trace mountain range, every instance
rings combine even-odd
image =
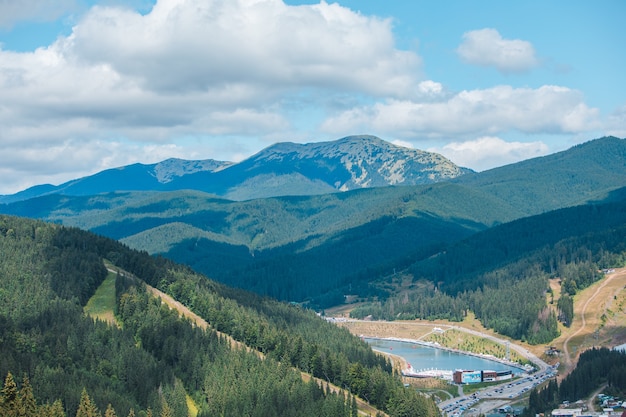
[[[456,167],[441,157],[394,146],[374,137],[347,137],[334,142],[304,145],[277,144],[238,164],[188,162],[185,169],[172,169],[178,164],[171,162],[169,168],[137,165],[104,172],[71,182],[33,198],[22,200],[26,192],[10,197],[17,201],[0,205],[0,212],[41,219],[89,230],[120,240],[131,247],[166,256],[227,284],[248,289],[283,300],[303,301],[323,297],[325,305],[339,300],[347,292],[371,294],[368,283],[440,252],[450,245],[483,230],[518,219],[572,206],[610,200],[626,182],[626,141],[613,137],[596,139],[562,152],[479,173]],[[308,190],[311,195],[297,195],[234,201],[192,187],[210,187],[198,178],[221,175],[224,180],[210,186],[234,190],[224,186],[226,174],[240,194],[249,186],[247,193],[287,190],[268,180],[265,188],[263,178],[292,180],[293,189]],[[123,183],[130,187],[137,178],[151,178],[157,189],[108,192],[104,185],[111,180],[108,191]],[[323,184],[332,192],[324,194],[310,184]],[[182,189],[162,191],[161,187],[177,185]],[[422,156],[429,162],[418,162]],[[408,185],[420,181],[426,184]]]
[[[411,185],[433,183],[457,177],[473,171],[459,167],[439,154],[397,146],[373,136],[350,136],[335,141],[304,144],[288,143],[277,143],[238,163],[210,160],[193,161],[170,159],[154,164],[135,164],[107,170],[55,186],[49,184],[36,186],[12,195],[0,196],[0,203],[10,203],[44,195],[57,194],[80,196],[119,191],[168,191],[186,189],[202,191],[233,200],[245,200],[286,195],[309,195],[391,185]]]
[[[356,298],[359,302],[349,308],[353,318],[463,321],[469,314],[499,334],[536,345],[553,343],[564,328],[573,324],[575,294],[626,262],[626,140],[610,137],[593,140],[562,152],[479,173],[459,168],[437,156],[398,148],[372,137],[352,137],[333,142],[307,145],[277,144],[240,163],[168,160],[159,164],[122,167],[57,186],[38,186],[2,200],[0,226],[0,375],[7,375],[0,397],[0,414],[16,411],[9,400],[17,388],[12,375],[25,375],[17,397],[31,398],[32,415],[64,415],[82,406],[132,414],[186,415],[196,408],[198,417],[218,414],[243,415],[263,408],[261,415],[281,415],[280,410],[296,410],[291,415],[355,415],[364,403],[303,381],[326,381],[345,388],[391,416],[404,415],[409,406],[423,416],[439,415],[432,399],[405,388],[388,362],[371,351],[363,341],[308,310],[272,298],[323,309]],[[189,307],[211,326],[206,332],[182,319],[146,292],[146,283]],[[610,345],[623,330],[619,320],[609,320],[595,332],[592,343]],[[110,324],[87,316],[102,314]],[[611,295],[611,302],[620,303],[624,296]],[[247,349],[232,349],[233,343],[246,345]],[[224,194],[205,192],[210,186]]]

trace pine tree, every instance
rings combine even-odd
[[[162,406],[161,410],[160,417],[173,417],[173,413],[166,400],[163,397],[162,402]]]
[[[42,406],[40,411],[42,417],[66,417],[61,400],[56,400],[52,405],[48,404]]]
[[[9,372],[6,377],[4,386],[1,392],[2,394],[2,399],[0,406],[0,410],[3,416],[8,417],[19,416],[19,400],[17,386],[11,373]]]
[[[90,398],[85,388],[83,388],[79,405],[76,415],[76,417],[100,417],[100,414],[97,409],[95,405]]]
[[[18,395],[19,401],[19,405],[20,417],[38,417],[39,415],[38,408],[36,402],[28,376],[24,374],[22,385]]]
[[[105,412],[105,417],[116,417],[116,414],[111,404],[109,403]]]

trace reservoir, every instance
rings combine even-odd
[[[468,370],[481,370],[504,371],[511,370],[515,375],[524,372],[518,368],[510,366],[506,364],[474,356],[432,347],[429,347],[409,342],[384,339],[379,339],[365,338],[364,340],[375,350],[399,356],[403,358],[416,370],[434,369],[454,371],[459,369]]]

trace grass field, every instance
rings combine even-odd
[[[96,291],[84,308],[85,313],[94,318],[110,323],[119,327],[119,323],[116,320],[114,315],[116,299],[115,298],[115,285],[116,275],[110,272],[109,272],[108,276]]]
[[[573,367],[580,352],[595,346],[602,346],[611,347],[626,343],[626,268],[621,268],[608,275],[588,288],[576,294],[574,298],[574,318],[570,328],[561,328],[562,334],[551,343],[564,353],[559,359],[561,363],[561,374],[566,375]]]

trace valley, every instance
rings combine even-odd
[[[11,337],[0,349],[8,359],[0,367],[5,374],[27,367],[46,402],[62,398],[71,410],[78,405],[81,384],[94,393],[102,409],[108,400],[125,413],[133,408],[166,410],[170,403],[180,410],[190,409],[202,416],[228,409],[244,412],[251,403],[261,404],[257,385],[267,386],[268,414],[284,390],[294,394],[280,401],[298,408],[336,408],[340,413],[384,413],[394,417],[408,406],[426,416],[439,413],[433,401],[405,388],[392,367],[404,368],[399,357],[389,360],[373,352],[360,336],[425,341],[451,349],[538,363],[540,381],[533,378],[501,392],[483,391],[506,404],[535,391],[535,384],[555,390],[546,364],[559,364],[564,395],[576,396],[577,363],[583,350],[593,346],[609,346],[625,338],[626,190],[626,141],[604,137],[560,153],[481,173],[467,172],[445,180],[419,184],[368,186],[367,180],[354,189],[323,194],[276,196],[236,201],[198,189],[149,189],[158,167],[158,181],[189,181],[206,167],[224,175],[233,165],[167,163],[159,167],[134,166],[69,183],[60,188],[41,187],[0,201],[0,242],[4,257],[0,265],[0,294]],[[314,166],[362,158],[369,179],[375,169],[387,169],[397,150],[379,140],[361,138],[366,146],[341,148],[355,139],[325,143],[323,155],[298,146],[280,145],[245,163],[266,173],[307,167],[303,174],[312,174]],[[95,193],[111,174],[120,180],[132,172],[147,180],[145,189]],[[122,363],[134,355],[140,358],[149,385],[138,388]],[[82,353],[109,344],[120,337],[101,365]],[[48,369],[50,365],[69,382],[61,391]],[[48,329],[74,322],[73,331],[53,336]],[[117,392],[106,394],[98,385],[113,382]],[[67,354],[73,357],[81,372],[65,366]],[[106,258],[108,271],[125,270],[124,276],[112,277],[102,265]],[[460,405],[443,404],[445,412],[456,412]],[[41,346],[38,333],[51,341]],[[229,394],[215,397],[226,385]],[[247,377],[240,369],[256,369]],[[490,408],[485,400],[474,408]],[[165,397],[156,388],[165,385]],[[77,339],[88,344],[78,349]]]
[[[325,312],[337,326],[348,328],[353,334],[363,337],[383,338],[413,341],[424,341],[437,329],[437,333],[458,330],[481,339],[493,341],[502,346],[509,345],[511,350],[528,359],[537,366],[538,371],[533,377],[544,374],[550,365],[559,365],[557,376],[558,380],[563,380],[576,366],[577,360],[581,352],[595,346],[615,347],[626,342],[626,268],[618,268],[607,273],[605,277],[576,295],[574,307],[574,320],[569,328],[560,325],[561,335],[549,344],[559,351],[559,355],[547,355],[547,345],[532,345],[508,338],[504,338],[491,330],[484,328],[471,314],[463,322],[453,323],[443,320],[427,321],[423,320],[409,321],[374,321],[349,319],[351,306],[342,306]],[[491,389],[479,391],[480,402],[472,405],[475,414],[486,414],[502,406],[516,404],[523,398],[515,395],[510,399],[505,398],[510,394],[497,394]],[[394,359],[397,368],[404,370],[408,365],[404,358],[391,351],[384,351]],[[473,353],[488,353],[485,343],[474,343]],[[460,400],[455,398],[440,404],[442,409]],[[522,391],[525,386],[521,385],[510,393],[527,393],[529,390]],[[457,343],[462,343],[463,336],[455,336]],[[414,378],[404,377],[405,382],[412,383]],[[502,397],[497,400],[487,397]],[[418,368],[420,364],[411,364]]]

